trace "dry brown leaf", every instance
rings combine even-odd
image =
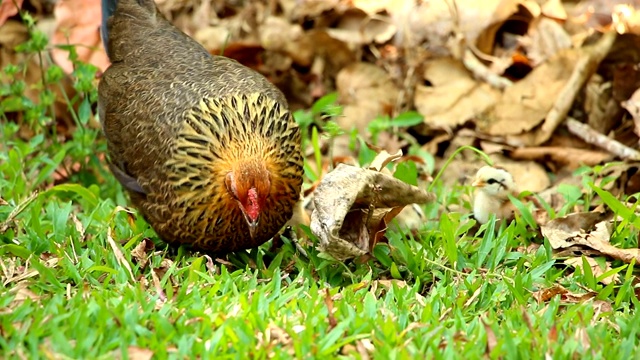
[[[4,286],[12,282],[17,283],[21,282],[23,280],[40,275],[39,271],[34,269],[30,269],[28,265],[14,270],[11,274],[11,277],[6,277],[2,284]],[[45,260],[44,264],[46,267],[53,268],[57,266],[59,262],[60,258],[56,257],[52,257]]]
[[[17,14],[23,3],[23,0],[1,0],[0,5],[0,26],[4,25],[7,19]]]
[[[57,23],[56,30],[51,40],[52,45],[77,45],[76,49],[78,56],[78,60],[90,63],[98,67],[101,71],[105,71],[110,63],[104,50],[99,31],[101,20],[101,4],[100,0],[60,0],[55,3],[54,15]],[[55,46],[52,50],[52,58],[66,73],[70,73],[74,70],[72,62],[68,59],[69,53]]]
[[[154,243],[148,238],[144,238],[132,251],[131,249],[131,254],[132,260],[138,264],[140,269],[144,269],[149,261],[149,257],[150,253],[155,247]]]
[[[4,309],[0,310],[0,314],[1,314],[8,310],[17,308],[24,303],[27,299],[37,303],[42,297],[36,294],[28,288],[29,283],[26,281],[21,281],[7,291],[16,295],[8,306],[8,309]]]
[[[555,56],[537,67],[523,79],[513,85],[503,93],[501,97],[483,120],[477,122],[478,128],[490,135],[514,135],[529,131],[541,124],[552,107],[569,79],[579,55],[580,51],[575,49],[561,51]]]
[[[591,76],[595,73],[601,63],[611,51],[618,37],[616,32],[612,31],[607,31],[601,35],[599,39],[593,43],[580,48],[579,56],[571,66],[571,74],[562,88],[555,96],[555,100],[549,111],[546,115],[541,127],[536,131],[533,145],[539,145],[549,140],[549,139],[566,118],[570,111],[572,106]]]
[[[315,191],[314,204],[314,209],[311,216],[311,230],[319,239],[319,249],[339,260],[344,260],[368,253],[376,236],[385,225],[385,216],[395,209],[401,209],[406,205],[414,203],[423,204],[434,200],[435,196],[383,173],[351,166],[339,164],[335,169],[324,177]]]
[[[296,50],[290,47],[293,43],[303,36],[303,30],[301,26],[297,24],[290,24],[287,20],[280,17],[270,16],[265,20],[264,24],[262,24],[259,36],[261,45],[267,50],[273,51],[294,52]]]
[[[0,69],[10,64],[25,64],[25,68],[12,77],[8,77],[5,73],[0,71],[0,83],[8,83],[14,81],[24,81],[26,85],[23,95],[35,103],[39,103],[42,92],[42,70],[49,67],[48,57],[33,56],[29,53],[15,51],[16,46],[25,42],[29,39],[29,31],[24,23],[14,20],[9,20],[0,27]],[[54,111],[57,116],[58,123],[72,124],[73,121],[69,113],[68,99],[74,97],[76,93],[72,86],[71,81],[65,77],[61,82],[47,84],[47,89],[53,92],[55,96]],[[28,124],[20,128],[20,137],[27,139],[33,137],[33,129]],[[4,109],[8,118],[20,123],[24,116],[23,112],[9,113],[8,109]],[[46,24],[52,22],[44,19],[37,22],[37,28],[47,34]],[[64,133],[63,129],[59,129],[59,133]]]
[[[482,316],[481,320],[487,336],[487,345],[485,355],[489,356],[498,343],[497,337],[495,333],[491,327]]]
[[[153,358],[154,352],[151,350],[142,348],[135,346],[129,346],[127,350],[128,358],[132,360],[149,360]]]
[[[498,30],[508,18],[517,12],[519,4],[525,2],[518,0],[493,0],[483,1],[481,6],[474,0],[460,0],[455,2],[455,8],[458,24],[460,24],[461,30],[467,43],[474,44],[476,48],[485,53],[490,55],[495,43],[495,36]]]
[[[423,77],[431,86],[418,85],[415,92],[414,100],[416,108],[424,117],[424,121],[429,127],[451,129],[456,127],[482,113],[496,103],[500,95],[498,91],[492,88],[487,84],[477,82],[459,61],[449,58],[440,58],[427,63]]]
[[[547,237],[553,249],[565,249],[577,245],[584,246],[597,251],[601,254],[628,263],[635,259],[636,264],[640,262],[640,249],[622,249],[611,245],[609,241],[611,236],[610,223],[605,219],[609,217],[610,213],[577,213],[549,221],[547,224],[541,227],[542,234]]]
[[[158,298],[155,304],[155,309],[159,309],[166,303],[167,299],[167,297],[161,285],[160,279],[154,268],[150,268],[150,272],[152,276],[152,280],[156,294]]]
[[[460,55],[459,44],[459,39],[452,38],[451,34],[455,32],[458,23],[455,18],[455,9],[451,2],[444,0],[437,0],[433,1],[423,1],[416,7],[411,8],[406,17],[405,24],[398,24],[400,37],[399,35],[398,39],[404,46],[411,47],[419,46],[424,43],[428,43],[431,51],[439,55],[446,56],[454,55],[454,57],[459,58],[456,54]]]
[[[634,131],[640,138],[640,88],[633,93],[633,95],[627,100],[622,102],[621,104],[629,113],[632,117],[634,122]]]
[[[395,154],[389,154],[386,150],[380,149],[379,152],[371,163],[368,167],[369,169],[374,170],[379,172],[383,172],[386,170],[386,166],[391,162],[398,160],[402,157],[402,151],[398,150]]]
[[[354,127],[364,133],[369,122],[381,114],[388,114],[395,107],[399,91],[388,74],[380,68],[372,64],[359,62],[349,65],[339,72],[336,79],[336,85],[339,96],[339,100],[343,105],[343,116],[338,118],[337,121],[343,129],[350,129]]]
[[[583,258],[587,261],[595,278],[599,277],[612,269],[609,263],[605,263],[605,268],[603,269],[594,258],[588,257],[572,257],[565,260],[564,263],[575,268],[580,268],[583,274],[584,273],[583,264]],[[617,274],[613,274],[606,277],[599,281],[605,285],[608,285],[614,282],[618,282]]]
[[[278,346],[284,348],[289,355],[295,355],[295,350],[293,347],[293,339],[285,329],[273,323],[269,323],[264,332],[259,332],[256,336],[258,342],[256,348],[259,349],[269,349]],[[298,332],[304,329],[304,325],[300,330],[301,325],[292,327],[294,332]],[[275,354],[271,353],[266,357],[270,358],[274,358]]]
[[[573,293],[568,290],[559,284],[556,284],[550,288],[543,289],[537,291],[532,294],[533,298],[539,303],[543,303],[547,302],[556,296],[560,294],[562,301],[572,303],[580,303],[589,300],[593,298],[597,295],[595,292],[589,292],[585,294],[581,294]]]
[[[390,17],[383,15],[378,15],[371,17],[364,13],[351,11],[343,15],[335,28],[327,29],[327,32],[333,37],[346,43],[363,45],[373,43],[382,44],[390,40],[397,33],[397,28]]]
[[[325,288],[325,294],[324,301],[327,308],[327,312],[328,314],[327,318],[329,325],[329,330],[333,329],[337,326],[338,322],[335,316],[334,301],[330,294],[329,288]]]
[[[4,221],[0,222],[0,234],[2,234],[8,230],[12,225],[13,227],[16,217],[19,215],[38,197],[39,191],[35,190],[27,197],[18,203],[12,210]]]
[[[78,233],[80,238],[80,242],[83,243],[86,241],[85,233],[85,229],[83,225],[74,213],[71,213],[69,216],[73,223],[75,228]]]
[[[407,4],[413,5],[416,3],[412,0],[352,0],[353,7],[361,10],[371,16],[381,12],[385,12],[390,13]]]
[[[307,0],[305,1],[296,1],[296,3],[292,10],[292,17],[295,19],[312,18],[316,18],[320,16],[323,12],[332,10],[341,11],[341,6],[339,6],[342,0]],[[279,1],[282,3],[282,0]]]
[[[567,13],[563,5],[561,0],[547,0],[542,4],[541,9],[541,13],[545,16],[552,19],[561,20],[567,20]]]

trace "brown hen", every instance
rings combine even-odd
[[[291,217],[294,205],[300,196],[303,168],[299,129],[292,117],[283,94],[263,76],[231,59],[210,55],[202,46],[175,27],[163,17],[152,0],[102,0],[103,13],[102,36],[112,64],[106,71],[99,84],[99,114],[108,145],[111,171],[129,193],[133,203],[163,240],[173,244],[188,244],[196,249],[223,252],[235,251],[258,246],[269,240]]]

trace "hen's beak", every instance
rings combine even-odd
[[[255,237],[257,232],[257,228],[260,220],[260,215],[259,215],[254,219],[251,218],[242,207],[241,207],[244,218],[249,228],[250,236],[253,240]]]
[[[481,188],[485,186],[485,182],[483,180],[479,179],[476,178],[471,185],[475,187]]]
[[[254,221],[248,221],[248,224],[251,238],[254,239],[256,234],[259,218],[258,218]]]

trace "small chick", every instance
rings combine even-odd
[[[488,222],[492,214],[495,214],[496,219],[507,219],[511,218],[515,209],[513,205],[509,200],[508,195],[517,196],[518,192],[512,175],[504,169],[498,167],[484,166],[478,170],[472,185],[478,188],[475,195],[473,210],[474,217],[479,223],[484,224]]]

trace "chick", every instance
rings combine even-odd
[[[508,195],[517,196],[518,192],[515,182],[511,174],[504,169],[497,167],[485,166],[479,169],[472,184],[474,187],[478,188],[475,193],[473,212],[474,217],[479,223],[484,224],[488,222],[492,214],[495,214],[496,219],[508,219],[512,217],[515,208],[508,198]]]

